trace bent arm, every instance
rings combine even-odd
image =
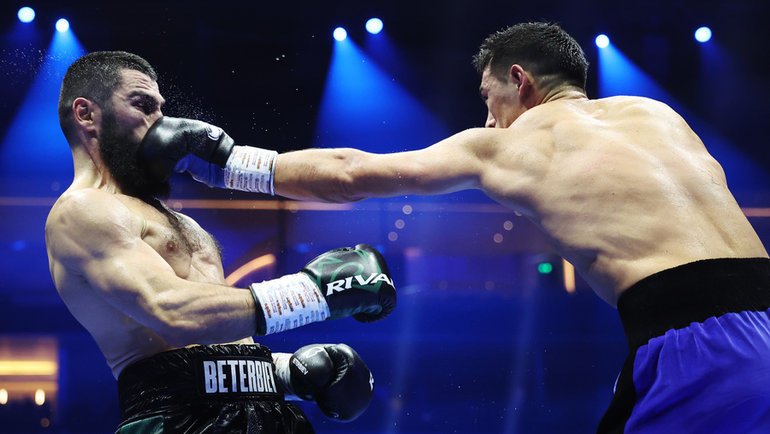
[[[88,285],[76,290],[94,290],[94,296],[101,297],[127,317],[152,330],[173,346],[229,342],[253,335],[256,328],[255,303],[248,290],[213,284],[188,281],[177,276],[169,264],[141,238],[141,221],[120,202],[106,193],[95,191],[66,200],[49,223],[48,235],[52,258],[56,265],[52,269],[82,277]]]
[[[331,149],[309,149],[281,154],[277,156],[274,183],[276,194],[295,199],[313,199],[330,202],[350,202],[372,197],[389,197],[408,194],[429,195],[447,193],[467,189],[479,188],[486,162],[493,158],[499,146],[501,134],[499,130],[476,128],[463,131],[424,149],[413,151],[385,154],[375,154],[349,148]]]

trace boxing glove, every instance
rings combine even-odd
[[[312,260],[298,273],[265,282],[251,284],[249,288],[257,306],[257,335],[271,334],[295,328],[318,321],[351,317],[361,322],[373,322],[386,317],[394,310],[396,303],[396,292],[383,257],[376,249],[362,243],[353,248],[348,247],[332,250],[322,254]]]
[[[289,358],[289,384],[294,394],[302,399],[315,401],[319,408],[326,416],[339,421],[351,421],[358,417],[368,406],[373,396],[374,380],[371,372],[355,350],[344,344],[318,344],[302,347]]]
[[[273,184],[274,162],[277,152],[248,146],[235,145],[234,140],[220,128],[201,121],[166,116],[159,119],[151,126],[140,144],[138,155],[139,162],[149,176],[156,180],[167,180],[174,171],[190,173],[194,179],[211,187],[216,187],[274,194]]]

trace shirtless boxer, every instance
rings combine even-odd
[[[144,152],[154,162],[159,154],[170,156],[162,167],[189,171],[198,180],[213,186],[263,191],[293,198],[342,202],[410,194],[430,195],[477,188],[534,222],[565,260],[570,261],[601,298],[618,309],[628,341],[629,355],[617,382],[614,397],[599,426],[598,432],[678,433],[683,432],[770,432],[770,262],[767,251],[728,189],[724,172],[685,121],[666,104],[645,98],[622,96],[591,100],[585,94],[587,63],[577,42],[556,25],[526,22],[488,36],[473,61],[481,76],[480,93],[488,108],[486,127],[465,130],[423,150],[378,155],[351,149],[311,149],[276,155],[264,150],[249,153],[273,158],[275,163],[260,169],[244,163],[242,148],[232,147],[233,158],[213,159],[196,149],[176,145],[162,152],[152,140]],[[263,183],[240,182],[244,177],[266,179]]]
[[[242,288],[226,286],[218,244],[193,219],[168,209],[159,199],[168,194],[168,183],[151,183],[138,166],[136,150],[146,131],[162,114],[163,98],[159,92],[154,70],[143,58],[124,52],[95,52],[80,58],[69,68],[62,85],[59,106],[60,124],[73,152],[74,181],[53,206],[45,226],[51,275],[63,301],[100,347],[118,383],[121,412],[121,432],[235,432],[240,433],[313,432],[301,409],[284,401],[285,394],[315,401],[326,415],[344,422],[356,418],[370,402],[374,388],[371,373],[354,350],[343,344],[306,346],[293,354],[275,353],[253,342],[251,336],[279,332],[320,320],[353,317],[366,323],[386,317],[395,308],[395,292],[382,256],[366,244],[327,252],[310,262],[301,272]]]

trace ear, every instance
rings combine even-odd
[[[509,80],[517,87],[520,97],[523,99],[529,95],[534,89],[534,82],[531,75],[518,64],[513,64],[509,70]]]
[[[86,131],[91,132],[96,130],[96,117],[99,116],[95,113],[98,109],[98,105],[94,103],[94,102],[82,97],[78,97],[73,102],[72,108],[73,112],[74,122]]]
[[[520,86],[524,75],[525,75],[523,68],[519,64],[514,64],[510,66],[508,73],[508,79],[516,85]]]

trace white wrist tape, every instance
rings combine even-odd
[[[277,333],[303,326],[313,322],[326,320],[330,315],[328,304],[315,283],[305,274],[301,272],[268,281],[250,285],[253,294],[257,298],[264,315],[265,323],[265,334]]]
[[[224,175],[225,186],[230,189],[245,191],[265,193],[274,195],[274,187],[273,183],[275,168],[275,160],[278,154],[276,151],[247,146],[234,146],[228,159],[225,166]]]

